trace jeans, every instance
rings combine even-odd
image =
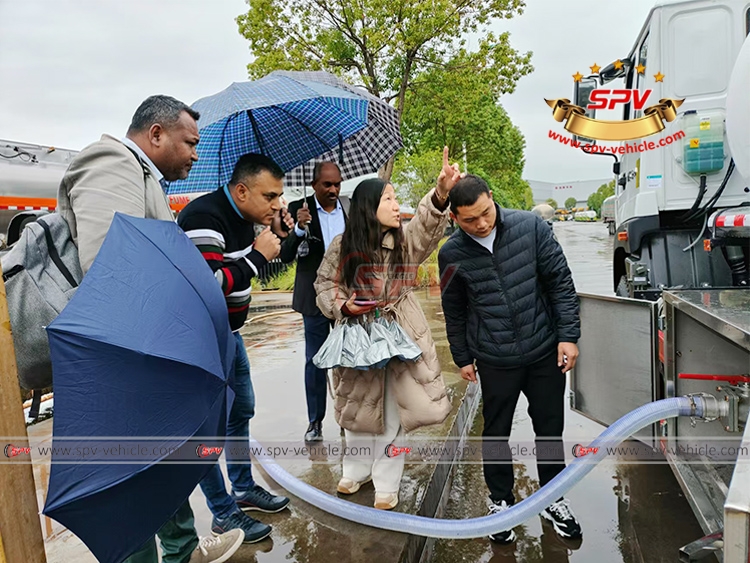
[[[199,542],[194,525],[194,517],[188,500],[176,512],[162,527],[157,533],[162,546],[162,563],[188,563],[192,554]],[[123,563],[158,563],[157,545],[152,537],[135,553],[126,559]]]
[[[229,447],[225,449],[228,473],[233,490],[243,492],[255,486],[248,452],[243,455],[233,452],[249,445],[249,421],[254,416],[255,398],[250,375],[250,365],[242,337],[236,331],[236,352],[234,368],[235,398],[227,423],[227,437],[234,438],[241,437],[246,439],[229,441]],[[215,517],[222,520],[238,510],[236,503],[227,491],[224,478],[217,462],[199,484],[206,498],[208,506]]]
[[[327,389],[327,370],[320,369],[315,366],[312,359],[318,352],[329,335],[333,322],[321,314],[314,316],[303,316],[305,339],[305,353],[306,357],[305,372],[305,385],[309,423],[323,421],[326,411]]]

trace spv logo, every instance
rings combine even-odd
[[[633,89],[596,89],[591,92],[589,99],[590,103],[586,107],[590,110],[614,109],[618,105],[632,102],[634,110],[642,110],[644,107],[652,91],[651,89],[645,90],[642,94],[639,90]]]

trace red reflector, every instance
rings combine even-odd
[[[703,244],[704,251],[709,252],[712,250],[711,240],[709,239],[704,239]]]
[[[628,239],[628,237],[627,232],[622,232],[618,233],[617,237],[619,241],[627,241]]]

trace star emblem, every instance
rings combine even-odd
[[[572,75],[574,79],[574,82],[579,82],[582,80],[583,76],[577,70],[576,74]]]
[[[663,78],[666,76],[659,71],[658,73],[654,75],[655,81],[658,82],[663,82]]]
[[[590,67],[592,73],[594,74],[598,74],[601,68],[601,67],[594,63],[594,65]]]
[[[640,74],[644,74],[646,69],[646,68],[644,65],[640,64],[636,67],[637,72]]]
[[[613,65],[616,70],[621,70],[625,64],[619,59],[613,63]]]

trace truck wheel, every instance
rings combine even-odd
[[[615,292],[618,297],[632,298],[632,296],[625,276],[621,276]]]

